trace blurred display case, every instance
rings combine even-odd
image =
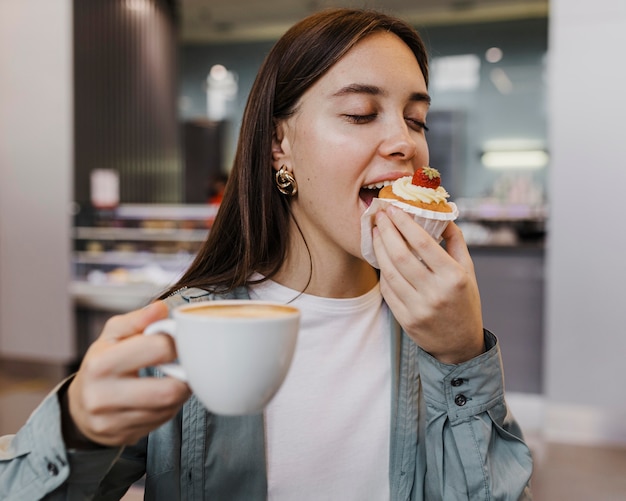
[[[484,325],[497,335],[502,351],[507,391],[535,394],[542,394],[543,388],[545,265],[545,249],[548,219],[548,207],[543,203],[516,203],[492,197],[472,199],[455,199],[460,213],[457,223],[462,230],[471,254],[480,291]]]
[[[458,206],[460,215],[457,223],[462,230],[467,244],[471,247],[489,246],[502,247],[544,247],[547,230],[548,210],[546,204],[526,204],[504,203],[494,198],[472,199],[466,199],[460,198],[454,201]]]
[[[207,236],[218,209],[218,205],[185,205],[127,204],[108,210],[95,210],[77,217],[73,231],[74,250],[72,259],[73,275],[71,293],[76,307],[115,313],[129,311],[143,306],[178,279],[192,261]]]

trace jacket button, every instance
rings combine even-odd
[[[463,379],[461,378],[455,378],[451,380],[451,384],[453,387],[457,387],[462,385],[463,383]]]
[[[465,395],[461,394],[459,394],[455,396],[454,401],[457,406],[463,406],[467,403],[467,399]]]
[[[48,462],[47,467],[48,472],[53,476],[57,476],[59,474],[59,470],[56,464],[52,462]]]

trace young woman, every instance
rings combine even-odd
[[[458,227],[450,223],[444,234],[445,250],[404,212],[391,208],[377,215],[373,238],[380,271],[370,266],[360,254],[360,218],[376,193],[375,186],[409,174],[430,162],[425,135],[429,105],[427,53],[417,33],[404,22],[376,12],[340,9],[319,12],[295,25],[278,41],[258,73],[243,119],[237,154],[218,217],[202,250],[181,281],[150,307],[111,319],[86,355],[79,371],[44,402],[13,440],[7,439],[0,460],[0,496],[4,499],[83,499],[116,499],[146,472],[146,499],[399,500],[528,499],[532,460],[505,402],[499,346],[494,336],[483,329],[479,294],[469,252]],[[181,303],[236,297],[289,302],[302,310],[302,326],[296,354],[287,381],[262,415],[227,417],[209,414],[183,384],[168,377],[137,377],[139,371],[175,358],[175,348],[166,336],[139,336],[147,324],[166,316],[169,308]]]

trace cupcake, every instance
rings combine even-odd
[[[372,230],[375,213],[390,204],[396,206],[408,213],[439,243],[442,239],[441,235],[450,221],[455,220],[458,216],[458,209],[454,203],[448,201],[449,195],[441,185],[440,173],[434,168],[427,166],[419,168],[412,176],[406,176],[396,180],[388,186],[384,186],[363,215],[361,221],[361,251],[364,257],[369,263],[378,268],[378,264],[374,253],[372,241]]]

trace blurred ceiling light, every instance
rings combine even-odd
[[[511,80],[505,70],[501,68],[493,68],[490,73],[490,79],[493,84],[500,93],[504,95],[510,94],[513,90],[513,84]]]
[[[445,56],[432,59],[431,66],[431,86],[437,90],[442,91],[473,91],[477,89],[480,81],[480,58],[474,54],[468,54],[464,55]]]
[[[228,76],[228,71],[224,65],[218,64],[214,64],[210,69],[209,77],[213,79],[218,81],[225,80]]]
[[[150,7],[148,0],[125,0],[124,4],[127,9],[133,11],[141,13],[149,11]]]
[[[508,150],[506,151],[485,151],[481,157],[482,164],[486,167],[492,169],[539,169],[544,167],[548,164],[549,156],[545,150]]]
[[[495,63],[499,62],[502,58],[503,56],[503,52],[500,48],[496,47],[490,47],[485,53],[485,58],[487,62],[491,63]]]
[[[224,65],[216,64],[210,68],[206,83],[207,101],[207,113],[210,120],[220,121],[226,119],[231,112],[231,105],[238,92],[238,84],[236,74],[228,70]]]

